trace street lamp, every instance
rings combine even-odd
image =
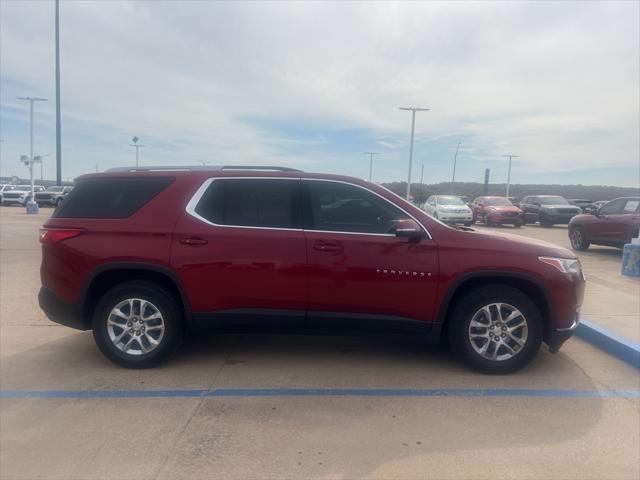
[[[451,186],[451,194],[455,193],[454,192],[455,175],[456,171],[456,166],[458,153],[461,142],[458,142],[455,153],[454,158],[453,168],[453,172]]]
[[[372,175],[373,163],[373,159],[374,155],[379,155],[379,153],[377,152],[362,152],[365,154],[370,155],[369,175],[369,181],[372,182]]]
[[[508,171],[508,175],[506,189],[506,195],[507,199],[509,197],[510,183],[511,167],[513,158],[517,158],[520,156],[516,155],[503,155],[503,157],[505,157],[509,158]]]
[[[30,169],[31,179],[30,184],[31,188],[30,201],[26,204],[28,214],[33,213],[38,213],[38,209],[34,194],[33,164],[34,163],[33,144],[33,124],[34,102],[39,101],[48,101],[44,98],[34,97],[17,97],[17,99],[22,100],[29,101],[30,107],[30,153],[27,161],[23,160],[26,156],[22,154],[21,159]]]
[[[135,147],[136,151],[136,168],[139,167],[139,148],[141,148],[145,146],[137,143],[139,141],[139,137],[135,136],[132,139],[133,144],[129,145]]]
[[[406,199],[408,202],[410,197],[411,177],[412,162],[413,148],[414,137],[415,123],[415,116],[416,112],[421,111],[427,111],[431,110],[427,108],[413,107],[399,107],[399,110],[411,111],[412,113],[411,135],[410,140],[409,166],[408,169],[408,177],[406,193]]]

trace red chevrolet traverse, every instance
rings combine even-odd
[[[475,369],[490,373],[510,373],[532,360],[544,340],[553,353],[575,332],[585,284],[579,261],[572,252],[557,246],[512,235],[480,232],[446,226],[379,185],[344,176],[306,173],[282,167],[178,167],[174,168],[119,169],[78,178],[76,186],[43,227],[40,306],[53,321],[79,329],[92,329],[98,347],[112,362],[136,369],[155,365],[176,350],[186,332],[326,331],[404,333],[421,336],[428,343],[447,338],[456,354]]]

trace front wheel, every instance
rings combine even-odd
[[[178,348],[183,336],[183,325],[181,309],[178,301],[173,294],[158,284],[144,281],[129,281],[116,286],[107,292],[99,302],[93,317],[93,333],[96,344],[107,358],[118,365],[129,368],[146,368],[154,366],[166,359]]]
[[[542,318],[538,309],[531,299],[518,289],[501,285],[489,285],[473,290],[459,299],[450,318],[449,339],[453,352],[468,365],[478,371],[491,374],[505,374],[515,372],[531,361],[538,351],[542,342],[543,330]]]
[[[590,244],[586,237],[582,227],[576,226],[570,229],[569,236],[571,245],[574,250],[583,251],[587,250]]]

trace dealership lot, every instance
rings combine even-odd
[[[89,332],[79,332],[49,323],[36,304],[40,254],[36,231],[51,210],[43,209],[38,216],[25,216],[22,208],[0,207],[0,387],[2,391],[40,391],[43,398],[0,398],[0,478],[348,478],[359,477],[382,478],[640,478],[640,377],[637,370],[574,338],[555,356],[543,349],[533,363],[517,374],[504,377],[484,376],[468,371],[444,349],[428,349],[408,339],[290,336],[217,336],[189,341],[172,362],[151,371],[132,371],[112,366],[98,351]],[[639,281],[619,276],[620,251],[595,247],[580,255],[589,281],[582,315],[630,338],[639,338]],[[505,227],[499,231],[535,237],[568,247],[566,227],[528,226],[520,230]]]

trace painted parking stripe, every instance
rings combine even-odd
[[[64,398],[80,399],[85,398],[165,398],[226,397],[389,397],[527,397],[550,398],[640,398],[640,390],[580,390],[558,389],[365,389],[299,388],[277,388],[273,389],[226,389],[204,390],[4,390],[0,391],[0,398],[10,399],[27,398],[43,398],[47,399]]]

